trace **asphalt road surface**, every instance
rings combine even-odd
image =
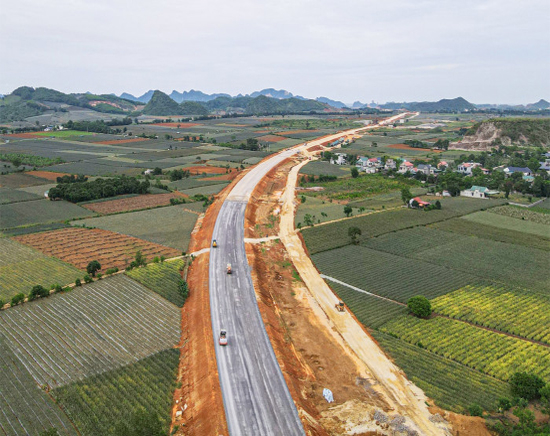
[[[219,246],[210,250],[209,283],[212,322],[218,370],[229,433],[233,436],[240,435],[305,435],[304,430],[268,337],[258,307],[244,245],[244,217],[248,199],[257,182],[272,168],[292,153],[286,153],[282,156],[277,156],[259,165],[250,172],[237,184],[219,212],[213,235]],[[218,341],[221,328],[227,330],[228,346],[220,346]],[[232,274],[227,274],[226,267],[229,262],[232,267]]]

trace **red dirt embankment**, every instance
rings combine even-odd
[[[52,172],[44,171],[40,171],[36,170],[38,171],[31,171],[27,172],[27,174],[44,179],[45,179],[56,182],[57,181],[57,177],[62,177],[66,175],[72,175],[68,173]]]
[[[208,275],[209,277],[209,253],[204,253],[195,258],[190,266],[187,278],[190,294],[182,310],[182,351],[179,368],[179,379],[182,383],[182,388],[175,391],[174,398],[175,405],[172,426],[179,425],[178,435],[227,435],[228,432],[217,368],[211,323]],[[194,252],[210,247],[214,227],[220,208],[231,189],[246,172],[242,171],[230,185],[216,195],[213,203],[207,210],[204,216],[199,218],[192,233],[188,252]],[[176,411],[183,411],[181,417],[175,418]]]

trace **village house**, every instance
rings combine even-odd
[[[470,176],[472,175],[472,170],[477,167],[482,167],[481,163],[473,162],[464,162],[466,163],[459,164],[457,168],[457,172],[458,172],[465,175]]]
[[[529,168],[525,167],[507,167],[503,170],[506,176],[510,176],[515,173],[521,173],[525,176],[531,176],[534,174],[533,173]]]
[[[408,172],[413,173],[415,173],[414,166],[411,162],[405,161],[403,161],[400,166],[398,172],[399,173],[404,174]]]
[[[362,157],[358,159],[358,160],[356,165],[360,171],[364,171],[367,173],[374,173],[378,171],[382,166],[382,159],[379,157],[372,158]]]
[[[430,203],[422,200],[420,197],[413,197],[409,202],[409,207],[414,208],[423,208],[430,205]]]
[[[419,164],[416,168],[416,172],[420,172],[426,175],[432,175],[436,173],[436,169],[432,166],[428,164]]]
[[[481,186],[472,186],[471,188],[464,190],[460,192],[460,196],[475,198],[481,198],[485,199],[490,198],[491,195],[495,195],[500,192],[495,190],[490,190],[489,188]]]
[[[442,161],[437,164],[437,168],[441,171],[445,171],[448,167],[448,163],[446,161]]]
[[[347,157],[345,153],[334,153],[333,156],[330,161],[331,164],[342,165],[346,165],[347,163]]]
[[[540,164],[539,170],[546,171],[550,176],[550,158],[546,158],[544,162],[539,162]]]
[[[384,168],[386,170],[395,170],[396,168],[396,163],[394,159],[388,158],[385,163]]]

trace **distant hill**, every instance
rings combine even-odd
[[[320,97],[316,98],[316,101],[327,104],[332,107],[337,108],[344,108],[348,107],[346,104],[340,101],[333,100],[326,97]]]
[[[181,93],[175,90],[169,95],[173,100],[179,103],[185,101],[206,102],[214,99],[220,97],[230,97],[230,95],[225,93],[207,94],[200,91],[191,89],[190,91],[185,91]]]
[[[390,102],[380,106],[381,108],[394,110],[399,109],[405,109],[413,111],[430,112],[461,112],[466,110],[470,111],[476,109],[476,106],[461,97],[453,99],[443,99],[436,102],[408,102],[398,103]]]
[[[538,103],[529,104],[526,106],[527,108],[536,109],[550,109],[550,103],[547,101],[543,99],[542,99],[537,102]]]
[[[199,102],[189,101],[185,101],[180,104],[181,115],[197,115],[204,116],[209,114],[209,110],[203,105]]]
[[[259,96],[264,96],[273,98],[278,99],[284,99],[295,98],[305,100],[305,98],[300,96],[294,95],[290,92],[285,90],[277,90],[273,88],[267,88],[260,91],[256,91],[250,94],[250,97],[255,98]]]
[[[179,104],[174,101],[166,94],[158,90],[154,90],[152,95],[150,99],[143,110],[143,114],[150,115],[160,115],[164,116],[173,115],[181,115],[182,110]]]

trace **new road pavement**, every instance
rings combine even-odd
[[[285,152],[282,156],[278,155],[255,168],[238,183],[222,206],[215,225],[213,236],[217,241],[218,247],[210,250],[209,280],[211,312],[218,370],[229,433],[233,435],[304,435],[304,430],[268,337],[258,307],[244,245],[244,218],[248,199],[258,181],[272,168],[294,152]],[[218,343],[219,333],[222,328],[227,330],[228,344],[222,347]],[[227,274],[226,269],[228,262],[232,267],[232,274]]]
[[[286,150],[259,164],[246,174],[232,190],[222,206],[218,215],[212,238],[217,239],[218,247],[210,250],[209,281],[212,324],[218,371],[229,432],[232,436],[245,435],[280,435],[289,436],[305,434],[295,405],[287,386],[265,329],[257,303],[244,245],[244,225],[245,211],[249,198],[258,182],[272,169],[287,158],[297,153],[301,147]],[[308,147],[340,137],[345,133],[341,133],[310,142]],[[227,346],[220,346],[218,342],[221,328],[227,331],[228,342]],[[227,274],[226,269],[228,263],[232,265],[233,274]]]

